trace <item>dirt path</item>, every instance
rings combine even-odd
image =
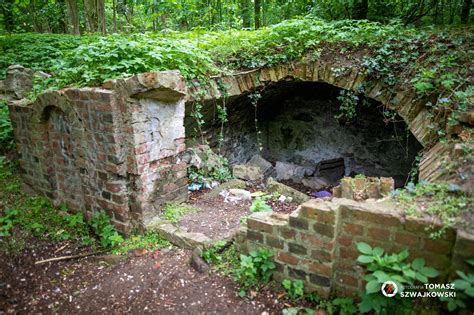
[[[62,245],[35,244],[16,257],[0,254],[0,311],[8,314],[19,313],[100,314],[110,312],[116,313],[193,314],[278,314],[281,306],[273,302],[277,299],[271,291],[265,291],[252,301],[237,297],[238,289],[230,278],[213,272],[201,275],[189,266],[190,252],[182,250],[163,250],[142,255],[138,257],[130,257],[113,265],[108,265],[91,257],[77,260],[48,263],[41,265],[34,265],[34,261],[47,257]],[[77,253],[79,248],[71,251]]]

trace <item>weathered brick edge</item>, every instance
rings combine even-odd
[[[457,269],[466,269],[465,259],[474,256],[474,235],[461,231],[450,229],[439,239],[433,240],[429,238],[430,227],[439,227],[437,223],[429,220],[410,217],[403,217],[394,204],[388,201],[378,202],[357,202],[346,199],[334,198],[331,202],[313,199],[303,204],[289,216],[273,213],[256,213],[248,218],[246,231],[241,239],[244,251],[264,247],[273,250],[277,267],[274,277],[278,282],[285,278],[303,280],[307,289],[318,292],[323,298],[331,295],[356,296],[364,289],[363,271],[356,261],[358,254],[355,243],[363,241],[373,246],[380,246],[388,252],[397,252],[407,248],[410,252],[409,260],[422,256],[429,265],[436,268],[442,272],[439,281],[443,281]]]

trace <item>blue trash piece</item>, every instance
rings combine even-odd
[[[314,192],[311,193],[311,196],[318,198],[320,198],[331,197],[332,195],[331,193],[325,190],[322,191]]]

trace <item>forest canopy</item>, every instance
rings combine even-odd
[[[472,0],[301,0],[2,0],[0,7],[0,33],[12,33],[35,32],[79,34],[96,33],[127,33],[162,30],[185,30],[202,29],[219,30],[232,28],[239,29],[258,28],[279,23],[284,20],[309,15],[327,20],[359,19],[387,23],[396,20],[405,25],[411,24],[420,25],[461,25],[470,23]]]

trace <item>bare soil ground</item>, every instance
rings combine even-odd
[[[35,265],[35,261],[61,255],[82,253],[84,249],[70,243],[52,243],[31,239],[24,251],[16,255],[0,254],[0,313],[13,314],[21,313],[100,314],[111,312],[119,314],[127,313],[182,314],[263,314],[278,314],[283,306],[271,290],[263,290],[252,300],[238,298],[238,287],[229,277],[213,272],[201,275],[189,266],[190,252],[183,250],[160,250],[145,253],[137,257],[132,255],[111,265],[105,263],[93,257]],[[66,249],[58,250],[66,245]]]
[[[224,202],[224,198],[218,195],[210,198],[209,191],[198,191],[190,194],[188,199],[188,203],[195,207],[200,208],[201,211],[192,213],[184,217],[179,223],[180,227],[184,228],[189,232],[200,232],[214,240],[225,239],[233,235],[238,229],[240,225],[240,219],[251,214],[249,210],[251,202],[247,200],[243,200],[236,202]],[[272,208],[274,212],[283,213],[291,213],[297,208],[297,204],[279,201],[270,199],[267,202]],[[257,185],[253,185],[246,188],[252,192],[259,190]]]

